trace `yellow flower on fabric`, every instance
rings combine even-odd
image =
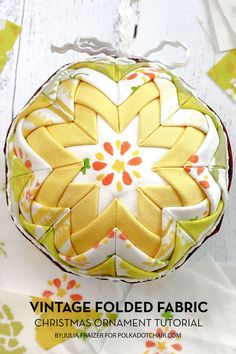
[[[157,348],[161,351],[163,351],[167,349],[166,342],[164,341],[158,341],[157,344]]]

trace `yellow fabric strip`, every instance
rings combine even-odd
[[[81,161],[74,155],[68,151],[55,140],[51,136],[48,131],[44,126],[33,131],[26,139],[28,143],[34,151],[54,168],[58,167],[73,164]]]
[[[141,224],[137,220],[122,204],[121,202],[117,201],[117,226],[134,245],[148,255],[154,257],[158,250],[161,245],[161,237],[157,235],[150,231]]]
[[[73,118],[74,114],[74,112],[69,109],[69,108],[61,99],[57,98],[55,102],[56,107],[60,109],[58,110],[61,110],[67,115],[72,118]]]
[[[162,234],[162,213],[160,209],[142,192],[141,188],[137,188],[138,198],[138,203],[137,220],[142,224],[148,229],[155,234],[160,235]]]
[[[182,167],[197,150],[205,139],[205,134],[199,130],[195,128],[191,127],[187,127],[184,132],[174,146],[154,165],[154,170],[156,166],[157,167]]]
[[[26,105],[26,106],[23,110],[17,117],[17,122],[18,122],[23,118],[27,117],[30,113],[38,109],[48,107],[52,104],[51,103],[49,99],[45,94],[41,93],[39,95],[34,97],[30,103]]]
[[[67,186],[74,178],[79,172],[82,166],[82,163],[73,165],[57,168],[52,171],[52,172],[44,182],[36,196],[35,201],[46,206],[57,207],[58,202]]]
[[[206,196],[202,189],[198,185],[192,177],[182,168],[155,168],[155,172],[168,182],[174,189],[180,197],[184,206],[188,206],[196,204],[201,202]]]
[[[138,137],[138,141],[139,145],[153,132],[160,126],[160,99],[158,98],[150,102],[140,110],[139,115],[139,124]]]
[[[95,112],[89,108],[81,105],[75,104],[75,112],[74,123],[85,133],[89,136],[97,143],[97,119],[96,112]]]
[[[98,186],[94,186],[94,188],[82,199],[71,209],[71,229],[72,233],[74,233],[82,229],[92,222],[97,216],[98,206],[99,191],[99,187]]]
[[[143,141],[138,144],[141,146],[157,147],[164,148],[172,148],[177,142],[185,131],[185,127],[167,127],[161,126],[158,128],[149,136]]]
[[[94,184],[82,184],[70,183],[62,195],[58,203],[58,206],[61,207],[71,208],[86,196],[96,185]]]
[[[88,145],[95,144],[96,142],[82,130],[76,125],[74,123],[70,123],[68,124],[64,124],[52,125],[47,128],[48,131],[52,137],[54,139],[60,144],[64,147],[76,146],[81,145]]]
[[[24,215],[20,214],[20,221],[22,225],[29,234],[38,240],[39,240],[38,235],[38,225],[36,225],[27,221],[23,216]],[[42,235],[41,237],[42,237],[48,232],[52,230],[50,226],[40,226],[41,231]]]
[[[55,100],[55,105],[73,120],[74,118],[74,98],[77,86],[78,86],[78,80],[73,79],[70,79],[62,81],[58,87],[56,101]]]
[[[169,185],[165,185],[161,186],[145,186],[141,188],[140,188],[149,199],[157,206],[162,209],[165,207],[174,207],[181,206],[183,205],[180,197],[173,187]]]
[[[23,127],[23,133],[24,137],[26,137],[34,130],[40,127],[53,125],[53,122],[51,116],[51,115],[55,116],[56,115],[60,119],[64,119],[64,120],[66,124],[68,120],[65,119],[62,115],[57,112],[53,106],[52,106],[41,109],[38,109],[30,113],[25,119]]]
[[[150,102],[159,97],[159,91],[156,85],[155,85],[152,81],[145,84],[139,88],[125,101],[118,107],[119,117],[119,131],[122,132],[128,125],[141,109]]]
[[[70,237],[71,233],[70,220],[70,215],[69,213],[66,215],[58,222],[56,224],[53,228],[55,233],[54,236],[55,246],[59,253],[60,253],[67,256],[72,256],[76,255],[76,254],[72,246]]]
[[[56,208],[50,207],[36,203],[34,200],[32,203],[31,212],[32,219],[35,224],[46,225],[51,225],[65,212],[65,208]],[[34,210],[36,210],[36,212],[32,212]]]
[[[74,233],[71,236],[72,243],[78,255],[79,254],[83,253],[93,247],[109,233],[114,227],[116,223],[116,211],[117,207],[116,206],[117,202],[115,199],[92,223],[83,229]]]
[[[92,109],[104,118],[109,125],[117,132],[119,132],[118,118],[118,114],[117,107],[100,91],[96,88],[89,84],[85,82],[81,82],[78,86],[75,96],[75,103],[77,103]]]

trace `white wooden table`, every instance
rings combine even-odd
[[[7,130],[13,116],[18,112],[44,81],[63,64],[75,60],[79,55],[71,51],[63,55],[51,53],[50,48],[51,43],[60,45],[67,41],[72,42],[76,36],[95,36],[103,40],[110,41],[117,40],[117,25],[119,0],[53,0],[47,1],[25,0],[0,0],[0,16],[14,21],[22,26],[22,33],[0,78],[0,142],[2,147]],[[137,54],[141,54],[150,48],[156,46],[162,39],[181,40],[191,48],[191,58],[189,64],[184,68],[175,71],[196,88],[198,95],[211,106],[219,114],[228,130],[232,143],[233,152],[236,148],[236,106],[205,73],[219,60],[219,56],[214,50],[212,44],[199,23],[199,18],[205,29],[209,30],[208,16],[205,0],[140,0],[140,18],[137,36],[133,44],[133,49]],[[230,262],[235,261],[236,244],[236,205],[234,201],[236,197],[236,184],[234,181],[231,191],[231,197],[220,233],[209,240],[194,254],[193,259],[199,258],[209,252],[220,262]],[[168,62],[171,55],[180,57],[181,53],[174,49],[159,56]],[[1,169],[1,182],[5,181],[2,167]],[[1,164],[3,164],[3,157],[1,153]],[[36,252],[33,245],[32,252]]]

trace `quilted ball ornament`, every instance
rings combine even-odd
[[[6,146],[7,174],[7,196],[12,216],[19,230],[64,270],[77,274],[112,279],[117,278],[129,281],[138,281],[158,278],[180,265],[192,251],[216,230],[222,217],[229,186],[229,163],[227,138],[220,120],[209,108],[192,93],[182,81],[164,68],[147,62],[133,62],[129,64],[113,59],[113,61],[101,61],[80,62],[63,67],[49,79],[14,120],[8,134]]]

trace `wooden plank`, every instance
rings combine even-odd
[[[18,56],[20,43],[20,38],[18,38],[13,49],[9,54],[9,58],[3,70],[0,74],[0,121],[0,145],[1,151],[3,146],[7,130],[12,118],[13,110],[13,100],[15,87],[16,75],[16,69],[18,60]],[[24,0],[3,0],[0,4],[0,14],[1,18],[7,19],[12,21],[22,26],[24,7]]]
[[[61,66],[69,62],[76,60],[79,56],[77,52],[70,51],[62,55],[57,53],[51,53],[50,48],[51,43],[58,45],[62,45],[66,42],[73,42],[77,36],[95,36],[103,40],[112,40],[113,36],[113,26],[116,21],[118,0],[113,1],[105,0],[94,1],[90,0],[82,1],[84,0],[72,1],[74,0],[60,1],[54,0],[48,1],[26,0],[24,22],[17,75],[16,97],[14,110],[17,112],[43,83]]]

